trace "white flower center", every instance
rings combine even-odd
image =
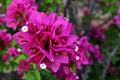
[[[21,49],[19,48],[16,50],[19,52],[21,52]]]
[[[76,56],[76,60],[79,60],[81,58],[78,56]]]
[[[75,52],[78,52],[79,47],[77,45],[75,48]]]
[[[23,26],[22,29],[23,32],[27,32],[28,30],[28,26]]]
[[[47,64],[41,63],[40,66],[41,69],[46,69],[47,66],[45,65]]]

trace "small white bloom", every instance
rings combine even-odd
[[[16,50],[19,52],[21,52],[21,49],[19,48]]]
[[[23,32],[27,32],[28,30],[28,26],[23,26],[22,29]]]
[[[78,75],[77,77],[76,75],[76,79],[79,79]]]
[[[47,67],[45,63],[41,63],[40,66],[41,69],[46,69],[46,67]]]
[[[75,48],[75,52],[78,52],[79,47],[77,45]]]
[[[78,56],[76,56],[76,60],[79,60],[81,58]]]

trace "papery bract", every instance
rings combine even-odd
[[[22,70],[26,71],[30,69],[30,64],[24,60],[21,60],[18,65],[17,71],[22,71]]]

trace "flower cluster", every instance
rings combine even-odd
[[[27,61],[36,63],[39,66],[36,68],[40,68],[40,65],[43,64],[47,66],[49,68],[53,70],[53,72],[57,72],[61,64],[68,64],[69,62],[69,56],[74,53],[72,53],[74,49],[74,42],[76,42],[78,37],[72,34],[72,24],[66,20],[63,16],[57,16],[57,14],[55,13],[49,14],[49,15],[42,12],[40,12],[34,11],[31,15],[26,25],[23,26],[19,32],[18,32],[14,35],[14,39],[21,45],[25,52],[25,53],[29,55],[29,57]]]
[[[91,37],[94,38],[98,39],[100,41],[104,41],[106,37],[103,31],[105,30],[101,28],[96,28],[98,29],[95,28],[91,30]]]
[[[28,70],[29,68],[29,66],[28,64],[31,62],[37,64],[37,69],[46,69],[46,68],[50,69],[57,74],[60,72],[63,72],[62,75],[64,72],[67,77],[62,77],[66,80],[70,80],[68,79],[74,80],[78,79],[78,77],[76,78],[77,75],[73,75],[73,73],[70,69],[71,63],[76,63],[77,69],[82,69],[81,67],[83,64],[86,65],[94,63],[91,57],[91,52],[98,60],[100,57],[100,61],[102,58],[101,54],[102,55],[99,51],[99,48],[97,47],[94,48],[94,46],[88,42],[88,40],[86,36],[79,39],[78,36],[73,34],[72,31],[72,25],[67,19],[62,16],[59,16],[55,13],[47,14],[43,12],[33,11],[30,16],[26,24],[21,27],[20,31],[13,35],[14,38],[17,42],[23,49],[25,53],[29,56],[27,60],[25,62],[23,61],[19,63],[22,64],[18,66],[20,66],[23,64],[22,68],[23,70]],[[66,64],[69,71],[68,73],[62,69]],[[27,63],[28,67],[25,66],[26,64]],[[76,79],[71,79],[74,77]],[[20,71],[21,69],[20,69],[21,67],[19,67]],[[23,67],[24,67],[26,68],[24,69]],[[28,69],[26,69],[27,67]]]
[[[0,50],[1,50],[7,46],[8,47],[10,47],[11,46],[12,38],[11,34],[9,32],[8,34],[6,30],[0,30]]]
[[[6,55],[5,53],[2,57],[2,58],[7,64],[9,61],[8,62],[9,58],[9,57],[13,57],[13,58],[20,55],[21,53],[21,49],[20,48],[10,47],[12,48],[8,48],[8,51]]]
[[[6,18],[5,16],[6,25],[7,27],[12,28],[15,30],[17,27],[18,26],[24,25],[25,23],[28,19],[32,11],[37,9],[36,5],[35,4],[35,0],[12,0],[12,2],[8,7],[6,11]]]
[[[6,62],[8,62],[9,57],[15,57],[21,55],[21,50],[19,47],[18,49],[13,46],[10,49],[12,36],[14,38],[14,39],[20,46],[23,50],[28,59],[24,60],[22,58],[18,65],[17,71],[21,73],[23,71],[21,70],[27,71],[31,69],[33,64],[37,64],[36,69],[50,69],[56,76],[60,77],[64,80],[78,80],[79,78],[77,74],[77,69],[81,70],[83,65],[92,65],[94,62],[92,57],[93,57],[100,61],[104,58],[103,57],[102,53],[101,53],[98,45],[94,45],[89,42],[87,36],[83,36],[79,38],[77,35],[73,34],[73,26],[71,22],[63,16],[59,16],[55,13],[45,14],[47,13],[37,11],[37,6],[36,8],[35,0],[12,0],[12,2],[8,7],[6,10],[5,20],[0,19],[0,23],[5,22],[7,27],[17,31],[13,36],[5,31],[6,30],[0,30],[0,50],[4,48],[5,45],[8,46],[8,50],[7,54],[4,54],[2,58]],[[92,31],[99,35],[98,37],[103,38],[104,38],[104,34],[101,33],[101,31]],[[72,65],[70,64],[74,64],[75,70],[72,69]],[[85,10],[85,14],[87,15],[87,13]],[[93,37],[96,36],[97,35],[93,35]]]

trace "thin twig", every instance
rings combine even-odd
[[[111,19],[110,17],[109,19],[105,21],[101,24],[96,27],[96,29],[100,28],[101,27],[105,24],[109,22]]]
[[[89,17],[90,17],[88,22],[87,25],[87,29],[86,27],[87,31],[87,36],[89,37],[90,36],[91,24],[92,19],[92,15],[94,8],[94,7],[96,0],[91,0],[89,10]],[[86,66],[85,69],[85,71],[81,73],[81,76],[82,80],[86,80],[88,75],[90,71],[89,66]]]
[[[89,13],[89,17],[90,17],[88,22],[87,25],[86,30],[87,28],[87,34],[89,38],[91,27],[92,15],[93,12],[96,0],[91,0],[90,2]]]
[[[63,1],[64,5],[64,15],[66,18],[67,14],[68,8],[70,4],[70,1],[72,0],[65,0]]]
[[[89,71],[90,73],[90,68],[87,64],[85,67],[84,65],[84,68],[81,73],[80,75],[82,79],[82,80],[86,80],[88,76]]]
[[[117,47],[119,46],[115,47],[108,57],[107,57],[105,61],[106,61],[106,65],[102,71],[102,78],[105,80],[106,74],[107,74],[107,70],[109,66],[113,56],[116,55],[117,51],[119,47]]]

